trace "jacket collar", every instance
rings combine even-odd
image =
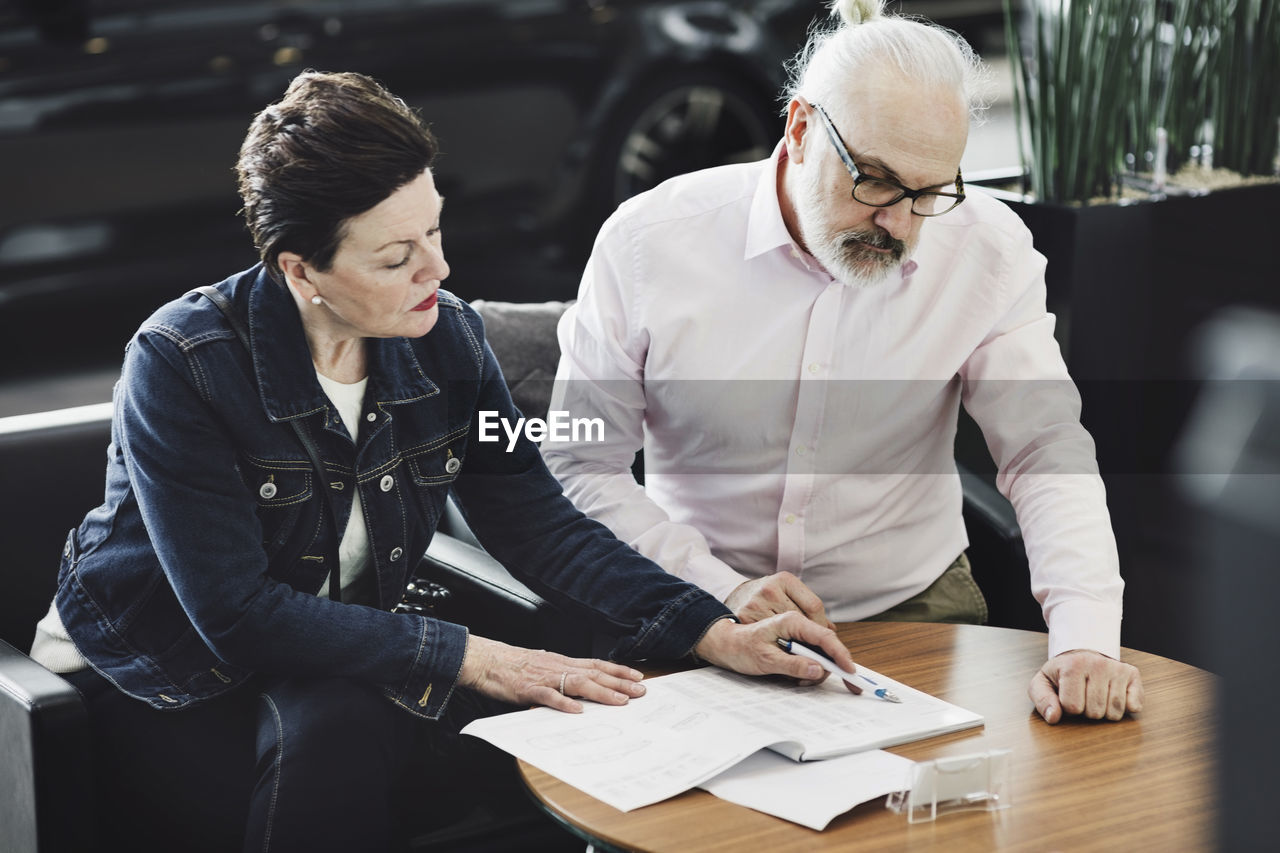
[[[264,410],[272,421],[290,420],[327,409],[331,404],[318,382],[298,310],[286,288],[268,275],[260,263],[242,276],[237,288],[248,287],[248,324],[254,373]],[[367,340],[369,381],[367,394],[381,406],[409,402],[438,394],[439,389],[421,366],[410,341],[405,338],[371,339]]]

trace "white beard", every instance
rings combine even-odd
[[[899,269],[909,256],[910,248],[905,248],[900,257],[878,252],[857,243],[849,245],[845,242],[850,239],[875,240],[875,234],[850,230],[838,231],[823,213],[826,194],[813,178],[818,178],[817,169],[799,170],[799,195],[794,201],[794,208],[801,238],[810,253],[835,279],[854,286],[866,287],[875,285],[885,280],[890,273]]]

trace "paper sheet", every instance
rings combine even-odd
[[[620,810],[627,811],[680,794],[769,744],[776,737],[756,727],[709,713],[678,693],[664,688],[660,678],[647,682],[648,694],[623,706],[606,706],[585,702],[583,714],[566,714],[546,707],[475,720],[461,731],[476,736]]]
[[[866,751],[820,761],[796,762],[767,749],[753,754],[728,770],[698,786],[722,799],[820,831],[834,818],[859,804],[908,787],[912,761],[881,750]]]
[[[698,785],[767,746],[792,758],[816,759],[864,751],[981,724],[982,717],[869,671],[865,671],[900,695],[904,703],[895,705],[869,695],[855,696],[834,678],[812,687],[748,677],[709,667],[646,680],[647,694],[620,707],[584,703],[583,714],[570,714],[539,708],[473,721],[462,733],[479,737],[624,812],[671,797]]]

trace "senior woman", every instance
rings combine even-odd
[[[748,626],[735,623],[721,603],[644,559],[571,507],[532,443],[477,442],[477,411],[518,417],[475,312],[439,286],[449,273],[442,251],[442,200],[429,169],[437,146],[417,116],[376,83],[360,75],[305,72],[252,122],[237,163],[244,213],[263,261],[202,293],[192,292],[160,308],[131,339],[116,392],[105,499],[66,539],[55,602],[38,627],[33,657],[72,680],[89,705],[106,829],[137,850],[162,840],[169,849],[378,850],[392,844],[404,817],[394,807],[408,777],[448,787],[489,760],[456,730],[475,716],[532,704],[578,712],[580,699],[617,705],[644,694],[640,673],[621,664],[511,647],[434,618],[390,612],[404,592],[414,557],[425,551],[450,488],[460,499],[487,549],[547,599],[622,636],[612,658],[696,656],[741,672],[821,679],[817,666],[775,648],[778,636],[817,642],[845,667],[853,665],[832,632],[792,613]]]

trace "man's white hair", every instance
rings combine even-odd
[[[883,13],[884,0],[831,0],[831,17],[840,19],[836,25],[815,28],[805,45],[787,66],[790,77],[786,92],[788,102],[798,95],[813,103],[837,101],[863,73],[892,66],[907,79],[929,85],[953,87],[964,98],[972,118],[979,119],[988,104],[988,71],[970,45],[955,32],[927,21]]]

